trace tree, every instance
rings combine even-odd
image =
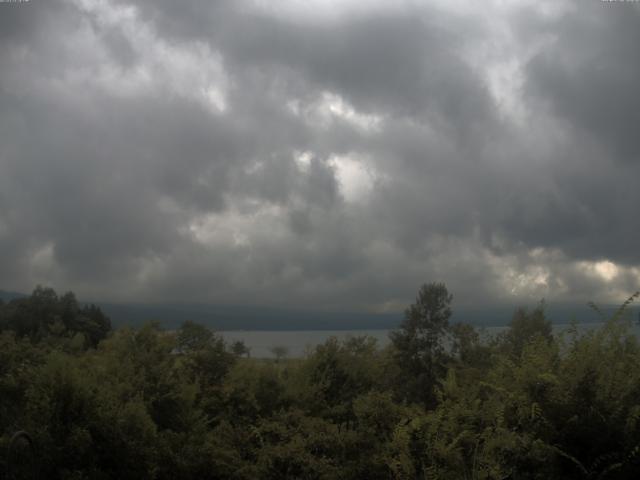
[[[215,338],[214,333],[208,328],[203,325],[190,321],[185,321],[183,323],[178,331],[177,344],[180,353],[189,353],[205,349],[211,345]]]
[[[234,342],[233,342],[231,346],[231,351],[238,357],[246,356],[249,357],[250,355],[250,348],[246,346],[245,342],[242,340],[238,340]]]
[[[72,292],[68,292],[61,296],[57,295],[53,289],[38,286],[29,297],[17,298],[12,300],[0,309],[0,330],[13,330],[18,338],[26,337],[35,343],[45,339],[54,344],[67,344],[70,339],[75,343],[77,338],[81,350],[87,347],[96,347],[100,341],[107,337],[111,329],[111,321],[96,305],[87,305],[81,306]]]
[[[382,375],[375,338],[363,336],[361,337],[351,337],[340,341],[335,337],[331,337],[322,344],[316,346],[315,350],[306,360],[302,366],[302,371],[310,389],[297,397],[302,398],[306,395],[305,405],[317,414],[327,419],[331,419],[335,424],[349,426],[356,419],[353,410],[353,402],[356,397],[372,390],[380,382]]]
[[[281,346],[277,345],[279,346],[274,346],[270,348],[270,352],[272,353],[275,358],[277,363],[278,363],[283,359],[287,357],[289,353],[289,349],[285,346]]]
[[[218,386],[236,360],[235,355],[227,350],[227,346],[222,336],[216,334],[208,328],[200,324],[190,321],[185,321],[180,328],[176,340],[178,352],[186,356],[186,363],[194,374],[199,377],[203,386]]]
[[[525,308],[520,308],[516,310],[509,325],[509,329],[499,338],[508,352],[519,358],[525,346],[532,342],[535,338],[539,337],[549,342],[553,337],[551,322],[546,318],[545,311],[545,305],[542,301],[534,310],[530,312]]]
[[[444,364],[446,356],[443,342],[450,330],[449,319],[452,313],[450,306],[453,297],[448,291],[444,284],[436,282],[422,285],[415,302],[405,310],[405,319],[398,330],[391,332],[390,337],[395,350],[395,359],[402,371],[401,388],[408,400],[422,402],[428,407],[433,407],[435,403],[435,389],[438,379],[442,377],[446,370]]]
[[[451,326],[451,334],[452,338],[451,351],[452,355],[463,365],[478,367],[482,364],[488,362],[489,352],[488,346],[484,345],[478,332],[472,325],[464,323],[457,323]]]

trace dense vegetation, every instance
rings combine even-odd
[[[449,325],[452,298],[442,283],[423,286],[388,348],[379,349],[372,338],[330,339],[303,359],[251,359],[242,344],[227,345],[220,336],[197,324],[187,322],[176,332],[166,332],[151,322],[142,328],[111,331],[109,321],[96,306],[80,306],[72,294],[58,296],[50,289],[37,288],[30,297],[0,304],[0,452],[7,452],[12,433],[27,430],[35,442],[36,458],[15,474],[37,468],[41,478],[60,479],[552,479],[636,479],[640,468],[640,346],[621,310],[602,327],[579,336],[577,329],[555,338],[541,306],[531,311],[518,310],[506,332],[485,342],[469,324]],[[0,467],[6,471],[6,456],[2,453]]]

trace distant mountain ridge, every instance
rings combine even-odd
[[[177,328],[183,321],[190,320],[205,325],[216,330],[329,330],[386,329],[397,327],[403,317],[399,314],[374,314],[358,312],[332,312],[253,306],[190,304],[120,304],[98,303],[102,310],[110,316],[114,325],[139,325],[149,320],[159,321],[165,328]]]
[[[6,302],[10,301],[14,299],[23,298],[28,296],[29,295],[17,292],[16,292],[1,290],[0,291],[0,299]]]
[[[380,330],[397,328],[404,317],[403,311],[383,314],[362,312],[342,312],[279,307],[172,303],[146,304],[97,302],[80,302],[84,304],[93,303],[98,305],[111,320],[114,327],[130,326],[135,327],[150,321],[158,321],[164,328],[175,329],[188,320],[203,324],[215,330],[263,330],[276,331],[299,330]],[[454,302],[452,322],[466,322],[478,327],[487,326],[503,326],[508,324],[517,305],[506,305],[467,307],[456,308]],[[547,316],[554,324],[567,324],[574,320],[580,323],[595,323],[601,321],[600,317],[585,304],[548,304],[547,309]],[[29,296],[24,293],[0,290],[0,298],[5,302]],[[640,308],[634,304],[628,310],[633,319],[640,321]],[[612,315],[619,306],[604,305],[600,308],[606,316]]]
[[[188,304],[169,303],[165,304],[121,304],[96,302],[112,320],[114,326],[138,326],[149,320],[158,321],[163,327],[172,329],[179,327],[182,322],[189,320],[205,325],[215,330],[265,330],[276,331],[299,330],[377,330],[397,328],[404,318],[404,312],[387,313],[383,314],[347,311],[343,312],[255,306]],[[513,305],[466,307],[456,308],[454,304],[451,322],[465,322],[477,327],[488,326],[504,326],[509,323],[517,306]],[[546,307],[547,316],[553,324],[567,324],[574,320],[579,323],[597,323],[603,320],[585,304],[553,304]],[[602,312],[609,318],[619,306],[601,306]],[[627,313],[636,321],[640,312],[637,306],[630,306]]]

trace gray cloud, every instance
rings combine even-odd
[[[0,4],[0,287],[26,291],[39,281],[98,299],[181,300],[383,310],[400,310],[421,282],[440,279],[450,285],[460,303],[527,302],[545,296],[551,300],[617,300],[640,283],[639,228],[635,207],[640,203],[637,82],[640,78],[640,57],[634,54],[638,39],[638,8],[625,4],[540,3],[512,7],[491,3],[478,10],[423,3],[376,4],[366,9],[354,2],[306,13],[285,2],[277,9],[250,2],[142,2],[82,0],[32,1],[26,4]]]

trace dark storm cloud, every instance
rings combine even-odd
[[[608,259],[636,265],[640,262],[640,253],[632,246],[640,242],[640,230],[634,210],[640,201],[640,191],[637,180],[640,176],[640,138],[637,134],[637,127],[640,123],[640,97],[637,92],[640,75],[640,58],[637,54],[637,46],[640,39],[640,9],[631,4],[613,8],[605,2],[575,2],[570,13],[549,21],[534,14],[518,21],[530,41],[536,34],[549,36],[551,42],[528,62],[526,69],[526,101],[544,117],[555,117],[554,125],[566,138],[552,153],[553,159],[543,183],[522,194],[513,194],[509,216],[505,224],[509,235],[517,235],[528,244],[563,248],[570,256],[586,259]]]
[[[293,2],[276,6],[249,2],[63,0],[0,5],[0,248],[2,252],[1,287],[27,290],[36,282],[50,283],[96,297],[267,303],[325,307],[399,309],[422,281],[442,279],[467,303],[550,297],[573,299],[603,291],[612,298],[634,286],[640,277],[639,226],[633,209],[640,203],[637,81],[640,77],[640,57],[633,54],[638,42],[638,10],[630,5],[569,4],[549,14],[550,4],[510,7],[489,4],[481,10],[414,3],[378,4],[366,9],[354,2],[328,9],[320,2],[304,11]]]
[[[532,60],[527,71],[531,87],[542,99],[546,100],[549,107],[571,125],[589,137],[594,137],[606,148],[613,159],[638,163],[640,156],[640,140],[637,134],[637,126],[640,122],[640,97],[637,93],[640,64],[637,48],[640,41],[640,9],[632,5],[621,8],[606,8],[594,2],[585,4],[577,4],[575,14],[566,16],[545,28],[552,28],[555,36],[552,48],[547,49]]]
[[[460,57],[460,47],[470,43],[484,32],[468,18],[459,18],[428,8],[407,7],[380,13],[360,13],[332,22],[299,21],[258,12],[248,12],[241,5],[234,11],[224,2],[207,11],[224,12],[226,17],[211,18],[197,14],[203,9],[189,2],[184,10],[173,3],[154,2],[145,9],[149,18],[161,18],[160,23],[188,38],[203,38],[210,41],[223,52],[226,64],[241,81],[252,81],[256,72],[269,71],[267,82],[287,83],[288,94],[313,96],[321,89],[331,90],[343,96],[361,112],[381,112],[392,117],[408,116],[418,120],[440,122],[460,133],[459,141],[479,123],[494,115],[483,84],[472,70]],[[178,27],[187,24],[190,28]]]

